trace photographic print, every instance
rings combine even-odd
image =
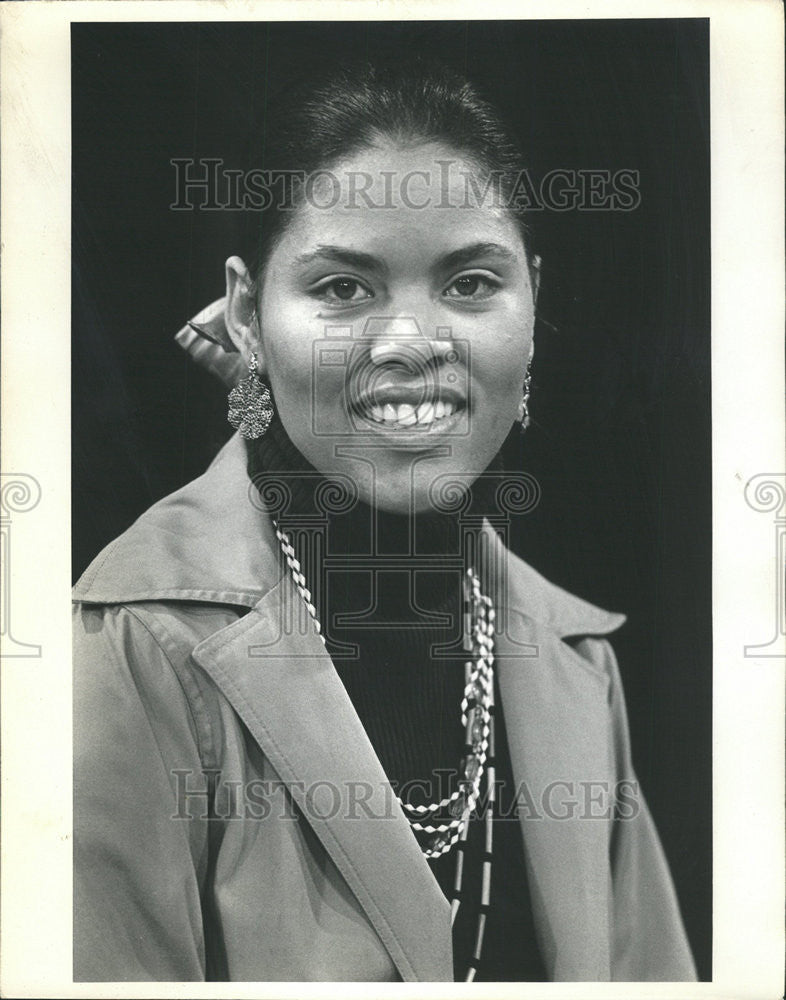
[[[74,244],[72,381],[75,596],[75,978],[114,980],[685,980],[710,973],[711,604],[708,21],[645,21],[73,25],[72,36]]]
[[[695,3],[520,12],[337,5],[334,18],[313,4],[4,4],[3,67],[3,993],[23,996],[218,996],[453,995],[770,996],[782,965],[784,553],[782,274],[782,83],[774,6]]]

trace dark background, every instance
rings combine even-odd
[[[534,247],[544,257],[532,405],[534,427],[506,445],[508,462],[537,476],[543,493],[539,507],[513,524],[513,548],[550,579],[602,606],[627,613],[629,622],[614,638],[627,695],[637,770],[664,842],[702,979],[711,977],[711,492],[709,233],[709,77],[707,20],[514,22],[89,24],[73,25],[73,557],[75,578],[97,552],[156,500],[200,473],[229,434],[223,388],[173,344],[172,335],[200,308],[223,294],[223,261],[242,247],[242,213],[168,210],[175,197],[173,157],[219,157],[230,167],[246,167],[250,136],[264,128],[266,109],[307,70],[348,57],[425,50],[479,81],[521,133],[534,178],[553,168],[640,170],[641,205],[633,212],[544,212],[533,214]]]

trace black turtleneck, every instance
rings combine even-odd
[[[495,482],[484,476],[473,485],[471,505],[459,519],[452,513],[398,514],[381,511],[331,489],[295,447],[276,415],[264,437],[248,443],[248,472],[268,504],[274,495],[282,500],[275,517],[292,540],[311,593],[333,662],[393,788],[410,803],[441,798],[454,789],[465,746],[459,708],[464,689],[463,598],[464,553],[473,549],[472,540],[492,506]],[[491,902],[476,981],[544,981],[545,975],[535,939],[525,870],[521,828],[514,809],[515,795],[503,715],[496,695],[496,772],[498,807],[495,814]],[[475,946],[485,832],[483,818],[473,817],[467,839],[460,907],[453,934],[455,979],[464,979]],[[446,897],[453,895],[457,852],[457,847],[429,863]],[[497,458],[488,471],[502,469]]]

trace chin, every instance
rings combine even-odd
[[[433,489],[431,477],[428,484],[415,486],[409,481],[397,485],[389,484],[383,486],[377,485],[374,507],[387,513],[403,515],[410,514],[425,514],[444,513],[451,510],[457,499],[457,493],[462,491],[463,482],[457,489],[456,479],[451,476],[452,484],[445,480],[447,494],[444,489]],[[371,498],[367,496],[362,498],[367,504],[371,504]]]
[[[428,498],[412,494],[407,483],[399,489],[393,487],[377,488],[376,495],[373,499],[370,495],[361,495],[361,499],[367,504],[387,513],[403,515],[421,512],[428,509]]]

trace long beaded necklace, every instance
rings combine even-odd
[[[433,859],[446,854],[458,843],[455,880],[451,901],[451,926],[455,923],[461,900],[464,852],[471,814],[477,804],[484,775],[486,779],[485,842],[480,903],[474,949],[465,981],[473,982],[481,957],[486,919],[490,903],[495,791],[494,754],[494,609],[490,598],[481,591],[480,580],[472,566],[466,572],[470,624],[466,642],[472,648],[473,658],[465,663],[465,686],[461,706],[461,720],[465,730],[465,754],[462,760],[458,788],[438,802],[412,805],[396,797],[426,858]],[[325,640],[310,591],[294,548],[288,536],[274,520],[274,528],[294,583],[324,644]],[[422,834],[429,835],[423,843]]]

